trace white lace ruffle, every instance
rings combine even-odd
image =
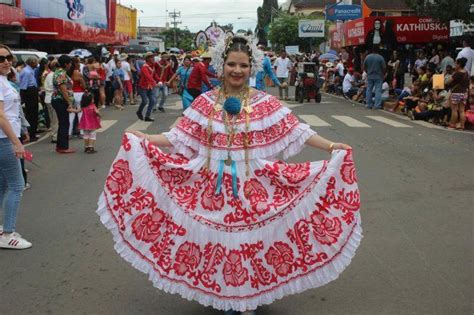
[[[271,144],[260,147],[248,149],[249,159],[264,158],[269,158],[277,156],[281,151],[285,159],[295,155],[303,149],[307,140],[317,133],[311,129],[308,124],[300,123],[283,137]],[[199,155],[205,156],[209,156],[209,149],[198,140],[191,137],[177,127],[164,134],[172,144],[174,148],[174,152],[182,154],[190,158],[194,152]],[[224,160],[228,158],[229,151],[224,149],[211,148],[211,159]],[[230,155],[233,160],[238,161],[245,160],[245,150],[240,150],[230,151]]]
[[[145,244],[137,240],[130,230],[132,223],[137,216],[147,211],[134,211],[134,216],[126,217],[124,224],[126,229],[121,231],[116,217],[118,209],[110,209],[110,193],[106,190],[99,199],[97,212],[103,225],[112,232],[117,253],[135,268],[147,274],[155,287],[169,293],[177,293],[185,299],[221,310],[230,310],[243,311],[256,309],[260,305],[269,304],[276,300],[288,295],[299,293],[309,289],[320,287],[338,278],[339,274],[348,266],[353,258],[362,238],[361,220],[359,212],[354,213],[354,220],[343,233],[345,242],[324,247],[324,251],[333,254],[330,260],[311,271],[281,282],[278,286],[270,286],[259,290],[251,289],[256,294],[251,295],[246,291],[238,292],[233,295],[246,296],[241,298],[232,297],[226,298],[226,290],[217,295],[204,291],[186,281],[180,281],[173,274],[169,277],[161,275],[158,267],[140,252],[152,244]],[[325,185],[329,178],[341,176],[339,171],[344,155],[340,150],[334,152],[323,177],[318,182],[318,187],[300,201],[294,209],[279,220],[254,230],[233,233],[215,230],[204,224],[201,224],[168,196],[150,168],[148,158],[136,137],[131,136],[131,149],[127,153],[122,149],[116,159],[129,161],[133,179],[133,187],[142,187],[152,193],[159,201],[159,207],[168,214],[172,216],[173,220],[186,229],[187,233],[183,236],[173,238],[177,245],[188,241],[197,243],[202,246],[208,243],[222,243],[230,249],[235,248],[240,248],[240,244],[254,243],[262,239],[266,247],[276,241],[286,239],[286,231],[291,230],[296,223],[310,215],[309,209],[314,209],[316,200],[326,192]],[[314,253],[320,252],[323,246],[314,243],[317,248],[312,249]],[[340,215],[338,208],[332,210],[336,216]],[[229,287],[229,295],[235,288]],[[317,162],[313,162],[311,167],[315,167]],[[245,266],[250,269],[248,260]],[[217,281],[224,281],[216,276]],[[130,189],[126,194],[130,194]]]
[[[116,252],[125,260],[138,270],[148,275],[149,280],[152,282],[153,286],[168,293],[177,294],[190,301],[196,301],[205,306],[210,306],[219,310],[234,310],[242,312],[249,310],[253,310],[262,305],[270,304],[275,301],[289,295],[301,293],[307,290],[323,286],[332,281],[336,280],[340,274],[351,262],[362,239],[362,230],[360,226],[360,219],[357,215],[358,224],[355,227],[350,238],[343,251],[331,263],[317,270],[317,276],[313,276],[312,273],[296,279],[290,284],[281,286],[274,290],[262,294],[252,299],[239,300],[231,299],[227,300],[203,294],[190,289],[186,285],[173,282],[159,276],[151,265],[133,250],[128,245],[123,239],[119,232],[118,227],[114,219],[109,215],[103,195],[99,200],[99,208],[97,212],[100,217],[101,221],[107,229],[111,231],[114,240]]]

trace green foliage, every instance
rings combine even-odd
[[[270,25],[270,30],[268,36],[268,38],[275,47],[279,50],[283,50],[285,46],[297,45],[300,46],[300,50],[309,51],[312,49],[316,49],[324,40],[324,38],[300,38],[298,35],[298,23],[300,19],[308,19],[308,17],[285,14],[279,14],[279,17],[274,19],[274,20]]]
[[[278,0],[264,0],[262,6],[257,8],[257,14],[258,20],[257,25],[255,31],[259,39],[259,43],[266,45],[267,43],[267,36],[268,26],[271,22],[273,16],[272,11],[278,10]]]
[[[448,22],[451,20],[459,20],[463,21],[467,23],[474,23],[474,14],[470,12],[470,7],[473,2],[472,0],[433,0],[429,1],[425,0],[405,0],[408,5],[419,15],[424,16],[430,16],[438,19],[444,22]]]
[[[193,49],[193,45],[195,34],[186,29],[181,29],[177,28],[176,30],[177,38],[177,47],[186,51],[189,51]],[[174,29],[171,28],[162,32],[161,35],[164,39],[166,48],[167,47],[174,47]]]

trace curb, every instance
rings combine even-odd
[[[462,130],[448,129],[448,128],[432,124],[428,122],[421,120],[412,120],[407,117],[403,115],[395,114],[397,113],[387,111],[383,109],[377,110],[379,111],[390,115],[399,118],[397,119],[408,121],[426,128],[433,129],[443,130],[444,131],[458,133],[474,135],[474,132]],[[327,93],[328,92],[320,92],[324,95],[327,96],[341,100],[343,100],[354,105],[357,105],[365,108],[365,105],[343,97]]]

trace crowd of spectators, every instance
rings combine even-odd
[[[463,43],[463,48],[457,54],[450,54],[446,48],[434,48],[428,51],[422,50],[417,51],[415,59],[411,62],[400,59],[400,53],[396,50],[392,51],[387,59],[386,53],[378,51],[375,46],[373,51],[361,52],[361,57],[359,71],[355,70],[354,59],[351,63],[341,58],[335,62],[321,62],[320,75],[326,79],[325,90],[329,93],[338,94],[354,101],[366,104],[368,108],[374,108],[400,112],[415,120],[424,120],[450,128],[464,130],[467,122],[471,129],[474,122],[474,86],[473,67],[474,51],[468,38]]]

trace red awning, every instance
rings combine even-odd
[[[19,26],[25,26],[26,22],[24,11],[20,8],[0,4],[0,25]]]
[[[41,39],[71,41],[89,43],[99,43],[117,45],[127,45],[130,37],[126,34],[114,32],[104,29],[91,27],[77,23],[53,18],[26,18],[26,29],[30,32],[46,32],[57,33],[57,35],[27,35],[26,39],[36,40]]]

